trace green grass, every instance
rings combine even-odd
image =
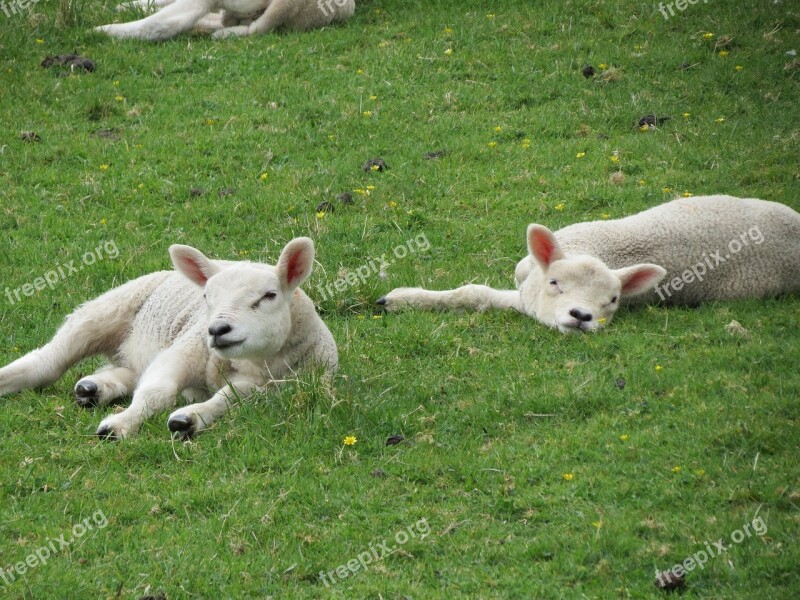
[[[574,1],[558,3],[394,0],[363,1],[348,25],[314,32],[220,41],[192,34],[164,43],[116,42],[90,31],[117,18],[110,4],[42,0],[23,14],[0,17],[0,363],[9,362],[48,340],[67,313],[111,286],[168,265],[167,245],[188,242],[215,257],[274,261],[287,239],[308,234],[317,241],[318,263],[307,288],[339,343],[341,366],[330,393],[311,375],[237,408],[191,444],[170,442],[163,415],[147,423],[138,437],[111,445],[91,436],[103,414],[78,409],[70,388],[100,361],[78,365],[54,386],[0,399],[0,565],[7,569],[101,510],[107,521],[1,589],[8,598],[138,598],[163,592],[167,598],[661,598],[653,577],[760,516],[769,528],[688,574],[685,598],[794,598],[799,592],[800,315],[796,297],[709,305],[696,309],[650,308],[620,313],[611,327],[597,335],[563,336],[517,314],[376,314],[373,300],[397,285],[452,288],[469,280],[507,288],[530,221],[556,228],[583,220],[626,215],[682,194],[726,193],[776,200],[800,209],[800,68],[785,52],[800,48],[800,13],[794,3],[709,0],[664,21],[655,3]],[[105,242],[114,241],[119,253],[11,305],[4,294]],[[423,520],[431,527],[390,556],[327,588],[319,577]],[[317,290],[423,233],[431,247],[395,261],[385,272],[324,299]],[[95,73],[62,77],[38,65],[45,56],[73,51],[97,61]],[[584,79],[580,68],[603,63],[618,70],[619,80]],[[674,117],[655,132],[640,132],[633,124],[648,112]],[[360,165],[376,155],[387,160],[389,171],[364,173]],[[732,336],[724,327],[734,318],[750,331],[749,337]],[[319,219],[316,206],[330,200],[337,209]],[[21,141],[22,131],[35,131],[41,143]],[[335,200],[345,190],[354,194],[352,206]],[[626,176],[621,186],[607,180],[618,169]],[[441,150],[447,155],[427,161],[423,154]],[[407,442],[384,445],[396,433]],[[733,38],[720,56],[722,35]]]

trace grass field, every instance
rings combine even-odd
[[[655,2],[415,0],[362,1],[348,25],[319,31],[217,41],[196,33],[163,43],[115,42],[90,27],[135,15],[113,13],[113,3],[41,0],[0,18],[0,361],[4,364],[45,343],[75,306],[128,279],[169,266],[169,243],[192,244],[215,258],[274,261],[287,239],[306,234],[317,242],[316,270],[305,286],[338,341],[341,363],[331,391],[310,375],[239,407],[192,443],[171,442],[164,414],[148,422],[136,438],[105,444],[92,435],[105,411],[83,411],[72,402],[71,386],[101,363],[87,360],[52,387],[0,399],[0,596],[11,598],[661,598],[654,575],[704,551],[708,562],[688,573],[683,598],[786,599],[800,595],[800,312],[797,297],[726,303],[687,309],[656,307],[620,312],[607,331],[568,337],[517,314],[379,313],[373,301],[397,285],[452,288],[469,281],[507,288],[530,221],[557,228],[574,222],[625,215],[684,194],[725,193],[776,200],[800,210],[800,61],[800,7],[794,2],[714,0],[687,5],[666,20]],[[44,57],[69,51],[96,61],[95,72],[69,74],[39,66]],[[61,267],[64,277],[29,295],[16,290]],[[652,131],[640,131],[635,122],[648,112],[673,118]],[[334,285],[366,264],[371,274],[355,285]],[[362,163],[378,156],[389,165],[386,171],[362,171]],[[725,330],[734,319],[750,332],[746,337]],[[382,255],[393,262],[380,273],[373,266]],[[598,74],[586,79],[580,70],[591,63]]]

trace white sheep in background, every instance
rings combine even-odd
[[[46,386],[58,380],[68,368],[84,358],[103,353],[111,364],[80,380],[74,388],[77,402],[83,406],[103,406],[122,396],[133,394],[132,404],[122,412],[108,416],[98,425],[97,436],[114,439],[133,436],[148,417],[174,406],[179,393],[196,402],[178,409],[168,417],[168,427],[174,434],[187,437],[205,428],[226,412],[230,405],[269,383],[277,381],[304,366],[320,365],[330,373],[338,366],[337,348],[331,333],[319,317],[311,300],[298,287],[312,271],[315,247],[309,238],[297,238],[286,244],[276,266],[245,262],[212,261],[190,246],[174,245],[168,249],[176,271],[163,271],[145,275],[113,289],[76,309],[68,318],[49,343],[0,369],[0,395]]]
[[[134,38],[153,41],[167,40],[195,27],[214,31],[214,37],[255,35],[286,29],[303,31],[345,21],[354,15],[355,0],[133,0],[120,6],[147,10],[153,7],[159,8],[158,12],[136,21],[98,26],[94,30],[119,38]]]
[[[377,301],[391,311],[407,306],[424,309],[515,309],[563,332],[597,330],[609,323],[621,303],[655,303],[694,305],[707,301],[771,297],[800,289],[800,214],[784,204],[719,195],[678,199],[622,219],[579,223],[553,233],[542,225],[530,224],[527,233],[529,255],[519,262],[514,273],[518,290],[497,290],[481,285],[468,285],[449,291],[431,291],[418,288],[397,288]]]

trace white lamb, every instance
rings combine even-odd
[[[153,41],[167,40],[195,27],[213,30],[215,37],[254,35],[287,29],[303,31],[322,27],[337,22],[343,22],[352,17],[355,11],[355,0],[134,0],[121,6],[145,9],[156,7],[161,8],[158,12],[136,21],[98,26],[95,30],[119,38],[134,38]]]
[[[397,288],[377,301],[391,311],[407,306],[425,309],[515,309],[563,332],[598,330],[610,322],[620,303],[653,303],[693,305],[708,301],[773,296],[800,290],[800,214],[784,204],[718,195],[675,200],[622,219],[575,224],[553,233],[543,225],[529,224],[527,235],[529,255],[519,262],[514,273],[518,290],[497,290],[481,285],[467,285],[450,291],[431,291],[418,288]]]
[[[49,343],[0,369],[0,395],[46,386],[58,380],[68,368],[87,356],[104,354],[111,364],[78,381],[74,389],[77,403],[83,406],[103,406],[122,396],[133,394],[132,404],[122,412],[108,416],[98,425],[97,436],[114,439],[135,435],[144,420],[158,412],[173,407],[179,394],[198,402],[175,410],[168,418],[168,428],[176,435],[188,437],[202,430],[224,414],[232,403],[304,366],[319,365],[331,373],[338,365],[337,349],[333,337],[316,312],[313,303],[298,286],[311,274],[315,251],[310,238],[296,238],[285,246],[276,266],[245,262],[212,261],[190,246],[174,245],[168,249],[176,271],[162,271],[139,277],[86,303],[71,314]]]

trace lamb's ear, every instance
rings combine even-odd
[[[312,271],[315,253],[313,241],[306,237],[300,237],[292,240],[286,245],[281,254],[276,268],[282,287],[287,291],[291,291],[303,283]]]
[[[218,272],[221,269],[199,251],[193,247],[175,244],[169,247],[169,253],[175,269],[186,277],[191,281],[199,286],[205,286],[208,279]]]
[[[527,229],[527,241],[529,253],[539,264],[545,274],[552,263],[558,260],[565,258],[564,254],[555,238],[554,234],[546,227],[538,224],[530,224]]]
[[[622,297],[629,297],[638,295],[646,292],[653,288],[667,273],[665,269],[658,265],[644,263],[612,271],[620,280],[622,284],[621,293]]]

